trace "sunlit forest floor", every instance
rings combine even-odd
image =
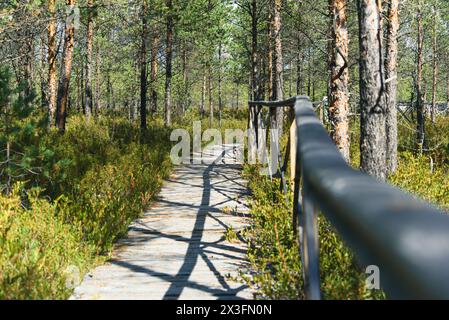
[[[40,168],[39,173],[15,184],[11,196],[0,195],[0,267],[0,299],[28,299],[67,298],[71,287],[66,285],[67,277],[72,276],[75,270],[81,275],[111,249],[114,241],[125,233],[130,222],[136,218],[154,197],[171,168],[170,156],[169,130],[159,125],[152,125],[140,143],[140,130],[126,120],[103,117],[94,123],[88,123],[82,118],[74,117],[69,120],[66,134],[62,136],[56,133],[42,133],[23,148],[22,153],[32,146],[38,150],[46,150],[46,155],[33,159],[33,167]]]
[[[129,225],[155,198],[164,180],[172,171],[170,134],[174,128],[184,128],[192,132],[192,122],[201,118],[198,112],[192,110],[181,117],[175,117],[174,127],[164,127],[160,114],[148,121],[148,128],[143,136],[136,121],[131,121],[124,115],[113,113],[96,117],[89,122],[82,116],[69,116],[65,134],[61,135],[55,131],[49,131],[42,112],[33,108],[32,101],[24,102],[19,97],[13,110],[16,121],[9,123],[6,132],[0,133],[1,145],[9,142],[11,153],[8,164],[2,166],[1,185],[5,191],[0,194],[0,299],[65,299],[70,296],[74,284],[91,268],[107,259],[116,240],[126,234]],[[237,110],[223,112],[222,130],[241,127],[246,121],[246,113]],[[209,128],[209,119],[205,116],[202,121],[203,130]],[[216,120],[212,127],[219,127]]]
[[[65,299],[72,293],[70,282],[75,273],[80,278],[87,270],[108,258],[115,241],[126,233],[128,225],[143,212],[155,197],[165,178],[169,176],[172,166],[169,156],[172,143],[168,143],[172,128],[166,128],[158,117],[150,120],[147,132],[142,136],[137,124],[122,115],[113,114],[99,116],[88,123],[82,116],[70,116],[65,135],[48,130],[38,109],[28,114],[25,107],[17,109],[23,116],[16,115],[17,121],[9,124],[11,130],[0,136],[2,145],[10,142],[12,153],[8,170],[13,181],[6,181],[2,175],[2,185],[10,185],[12,189],[7,197],[3,192],[0,197],[0,299]],[[278,184],[258,175],[256,166],[245,166],[244,175],[252,192],[253,227],[244,235],[251,245],[248,255],[254,270],[253,275],[242,275],[245,281],[260,291],[260,298],[288,299],[303,298],[301,266],[298,247],[292,232],[290,207],[279,193]],[[414,133],[408,127],[400,132],[400,165],[397,173],[389,179],[392,183],[412,192],[444,208],[449,209],[449,143],[447,118],[440,118],[435,125],[428,125],[429,151],[420,157],[412,153]],[[368,291],[364,287],[364,275],[355,262],[352,255],[324,219],[320,218],[321,275],[323,296],[327,299],[374,299],[385,298],[381,292]],[[220,129],[246,129],[247,114],[245,109],[233,110],[225,109]],[[190,111],[182,117],[177,118],[173,128],[184,128],[192,132],[192,122],[201,118],[197,111]],[[358,154],[358,123],[352,123],[352,164],[357,168]],[[207,115],[202,120],[203,130],[210,127]],[[219,128],[216,120],[212,127]]]

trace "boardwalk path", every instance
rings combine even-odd
[[[127,238],[120,240],[111,261],[87,274],[79,287],[75,291],[70,299],[252,299],[252,293],[246,285],[233,281],[231,277],[238,275],[238,271],[245,269],[247,263],[245,259],[246,247],[244,243],[239,241],[226,241],[224,233],[231,226],[236,232],[247,226],[248,221],[245,200],[246,186],[240,175],[241,167],[228,162],[239,151],[229,146],[215,146],[212,152],[207,153],[209,161],[217,158],[222,160],[212,164],[191,165],[179,167],[162,188],[158,201],[144,215],[130,226]]]

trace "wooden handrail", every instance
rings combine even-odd
[[[320,210],[332,224],[343,239],[355,253],[358,260],[363,266],[377,266],[380,271],[380,285],[390,298],[409,299],[449,299],[449,215],[397,188],[377,180],[348,166],[316,114],[313,105],[307,97],[299,96],[284,101],[270,102],[249,102],[250,111],[262,107],[289,107],[295,116],[290,129],[290,165],[293,183],[293,224],[300,237],[305,292],[308,299],[320,299],[319,255],[318,240],[317,211]],[[258,112],[250,112],[250,122],[258,123]]]

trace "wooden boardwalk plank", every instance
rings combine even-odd
[[[164,185],[160,193],[158,202],[139,219],[130,226],[127,237],[119,241],[114,251],[112,260],[105,264],[96,268],[86,275],[80,286],[76,288],[71,299],[195,299],[253,299],[253,293],[247,286],[234,280],[239,271],[248,268],[246,257],[246,244],[240,241],[227,241],[224,236],[226,229],[232,227],[235,232],[248,226],[248,209],[245,204],[246,186],[240,175],[241,167],[233,162],[236,152],[242,151],[230,146],[214,146],[206,153],[208,162],[204,164],[187,165],[177,168],[172,176]],[[208,164],[218,159],[215,163]]]

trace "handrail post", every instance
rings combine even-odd
[[[297,135],[296,120],[294,114],[294,108],[291,108],[291,115],[292,122],[290,128],[290,180],[292,184],[294,184],[296,173],[296,164],[297,142]]]
[[[382,280],[381,287],[389,297],[403,299],[447,299],[449,295],[449,220],[448,215],[432,206],[413,197],[399,189],[378,181],[350,167],[332,142],[325,127],[318,118],[310,99],[303,95],[283,101],[249,101],[251,113],[258,107],[281,108],[295,104],[294,113],[296,121],[290,129],[290,150],[286,151],[291,157],[291,177],[293,181],[293,228],[298,233],[297,238],[300,242],[300,252],[304,282],[304,291],[307,299],[321,299],[319,257],[318,209],[327,217],[363,265],[377,265],[382,271]],[[326,124],[326,112],[322,101],[319,112]],[[423,248],[430,248],[433,250],[420,250]],[[284,172],[288,164],[284,163]],[[430,229],[432,236],[428,237]]]
[[[248,138],[248,160],[250,164],[255,164],[257,160],[256,157],[257,157],[257,153],[256,136],[254,124],[255,108],[255,107],[250,105],[249,108],[249,116],[248,131],[249,129]]]
[[[292,220],[293,232],[296,239],[298,236],[298,230],[299,226],[298,222],[298,218],[301,210],[299,202],[300,192],[300,163],[297,150],[298,147],[297,142],[297,132],[295,114],[295,106],[292,106],[290,115],[292,123],[290,127],[290,138],[290,151],[290,178],[291,188],[293,191],[293,213]]]
[[[310,193],[309,187],[306,179],[303,179],[303,184],[302,188],[303,196],[302,198],[303,202],[303,211],[301,223],[303,227],[302,235],[303,267],[305,292],[307,300],[321,300],[319,265],[319,244],[318,233],[317,210]]]

